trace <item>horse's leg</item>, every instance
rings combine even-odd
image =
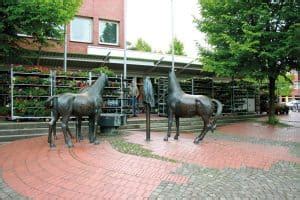
[[[174,137],[175,140],[178,140],[179,134],[179,118],[180,117],[176,116],[175,117],[176,122],[175,120],[176,124],[176,135]]]
[[[71,132],[68,126],[67,127],[67,132],[71,139],[74,139],[74,137]]]
[[[56,137],[55,139],[56,135],[56,123],[59,117],[59,116],[56,111],[53,111],[53,115],[51,121],[49,123],[48,141],[49,144],[51,148],[56,146],[54,140],[55,142]]]
[[[77,132],[76,133],[78,138],[76,139],[80,140],[78,141],[83,140],[83,137],[81,133],[81,128],[82,118],[80,117],[77,118],[77,122],[76,126]]]
[[[199,135],[194,139],[194,143],[197,144],[203,139],[205,135],[208,131],[209,117],[207,117],[202,115],[202,117],[201,115],[204,124],[203,127],[203,129]]]
[[[69,148],[73,147],[74,146],[70,137],[68,133],[68,125],[69,115],[65,115],[67,116],[63,116],[62,120],[62,124],[61,124],[65,140],[65,142]]]
[[[93,133],[94,135],[95,121],[95,116],[89,116],[89,131],[88,135],[89,139],[89,142],[92,143],[94,142]]]
[[[94,128],[93,136],[94,144],[97,145],[100,143],[97,139],[96,134],[97,134],[98,126],[98,121],[100,114],[99,110],[97,110],[95,115]]]
[[[166,137],[165,136],[164,141],[168,141],[168,139],[171,135],[171,130],[173,118],[173,113],[171,109],[169,109],[168,122],[168,131]]]

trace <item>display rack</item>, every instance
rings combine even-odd
[[[211,78],[193,78],[192,81],[192,94],[197,95],[205,95],[211,97],[213,96],[213,82]]]
[[[9,91],[10,79],[10,75],[9,71],[5,70],[0,70],[0,116],[1,116],[5,117],[9,115],[10,111],[9,106],[10,100],[9,96],[10,90]]]
[[[44,103],[47,98],[52,95],[51,74],[47,73],[34,72],[30,72],[14,71],[14,67],[11,67],[10,74],[10,106],[11,110],[10,117],[12,120],[21,119],[48,118],[50,115],[50,111],[44,109]]]
[[[168,79],[163,77],[159,78],[158,79],[157,89],[158,95],[158,100],[157,98],[158,104],[158,115],[161,116],[167,116],[168,110],[167,102],[168,96]]]
[[[179,83],[183,91],[188,94],[193,94],[193,86],[192,79],[187,79],[183,80],[180,80]]]

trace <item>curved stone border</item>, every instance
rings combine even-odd
[[[25,200],[29,198],[27,198],[22,196],[8,186],[5,182],[2,177],[2,172],[0,168],[0,199],[3,200],[1,199],[8,200]]]

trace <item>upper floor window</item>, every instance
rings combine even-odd
[[[119,45],[119,23],[117,22],[110,21],[104,20],[100,20],[99,25],[99,40],[100,44],[117,45]]]
[[[90,43],[92,42],[92,26],[93,22],[91,18],[77,17],[75,17],[71,22],[71,29],[70,31],[71,41],[85,42]]]

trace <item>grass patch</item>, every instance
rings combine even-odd
[[[153,153],[151,150],[146,149],[141,146],[143,145],[133,143],[126,141],[123,137],[117,136],[119,137],[106,137],[106,140],[109,141],[113,148],[122,153],[138,156],[152,158],[160,160],[165,161],[176,163],[178,162],[178,161],[168,158],[154,154]]]

